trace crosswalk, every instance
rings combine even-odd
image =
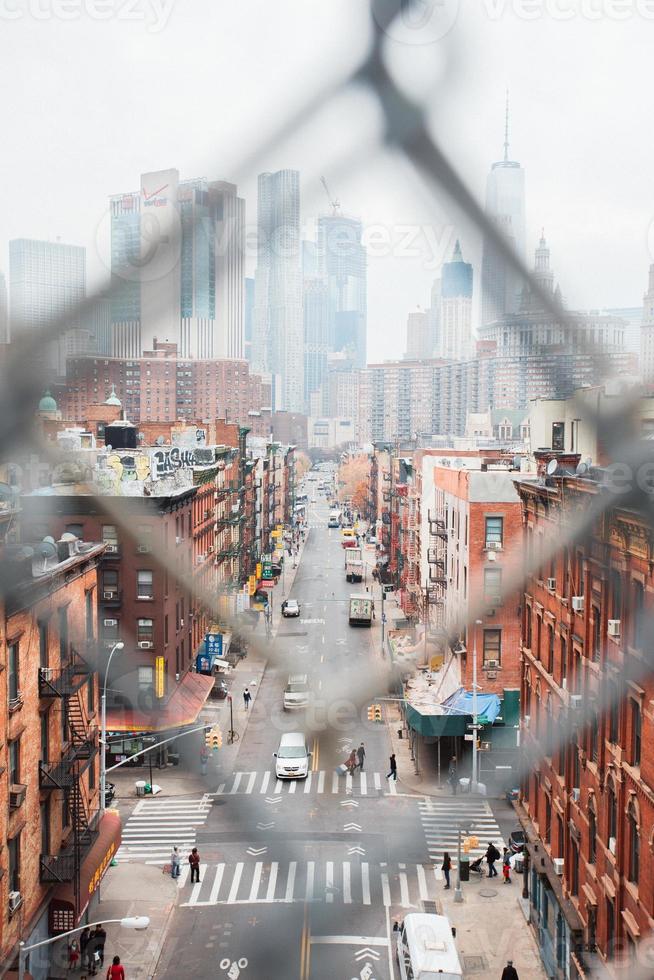
[[[502,834],[488,802],[481,798],[460,796],[442,798],[427,797],[418,801],[420,816],[427,843],[430,861],[441,862],[444,850],[448,852],[455,866],[456,860],[458,837],[458,824],[462,829],[462,842],[467,837],[476,837],[479,845],[470,848],[470,853],[474,860],[485,852],[492,841],[502,854],[503,845]]]
[[[397,795],[397,785],[394,779],[387,779],[385,774],[378,772],[356,771],[353,776],[348,774],[342,776],[336,772],[328,771],[311,772],[304,780],[279,780],[271,771],[259,772],[234,772],[229,779],[219,785],[214,795],[255,794],[319,794],[364,796]]]
[[[124,863],[134,860],[148,864],[162,865],[169,862],[173,846],[177,846],[183,859],[195,844],[197,827],[204,824],[212,806],[210,794],[197,798],[171,797],[159,800],[151,799],[140,801],[129,816],[122,831],[122,842],[116,856],[117,862]]]
[[[218,863],[214,865],[200,864],[200,882],[190,884],[190,866],[183,866],[177,885],[181,891],[180,904],[186,907],[219,905],[315,902],[333,904],[414,908],[422,910],[422,902],[433,902],[442,886],[442,872],[430,865],[414,864],[374,864],[358,861],[311,861]]]

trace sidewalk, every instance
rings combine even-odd
[[[139,864],[122,864],[108,869],[100,887],[100,901],[95,896],[90,903],[87,917],[90,922],[104,922],[129,916],[149,916],[150,924],[146,931],[123,930],[118,923],[105,925],[107,934],[104,968],[98,972],[98,977],[102,980],[114,955],[118,955],[129,980],[151,980],[161,953],[169,921],[176,905],[178,893],[177,884],[167,875],[162,874],[161,869]],[[71,976],[66,967],[66,939],[55,945],[51,961],[50,977],[57,980]],[[76,975],[81,979],[88,975],[83,967]]]

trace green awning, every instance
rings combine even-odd
[[[430,714],[423,715],[417,709],[406,703],[406,719],[410,727],[420,735],[429,737],[452,736],[463,736],[466,732],[466,725],[470,718],[465,715],[439,714],[438,715]]]

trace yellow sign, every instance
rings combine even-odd
[[[271,537],[277,539],[281,537],[282,533],[282,531],[278,529],[275,530],[271,532]]]
[[[163,656],[157,656],[155,659],[155,695],[158,699],[164,697],[165,691],[165,660]]]
[[[250,575],[248,581],[248,591],[250,596],[254,595],[256,591],[257,581],[256,575]]]
[[[255,574],[257,579],[260,579],[262,574],[262,563],[258,562],[256,566],[256,570]]]

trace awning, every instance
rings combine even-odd
[[[410,703],[406,703],[406,716],[409,726],[419,734],[428,737],[440,737],[445,736],[456,737],[466,735],[467,726],[472,716],[472,693],[460,688],[442,702],[435,711],[433,705],[424,713]],[[497,695],[477,693],[477,718],[480,725],[492,724],[500,713],[500,700]]]
[[[187,726],[196,722],[213,686],[215,678],[187,671],[167,702],[150,712],[135,708],[119,706],[107,710],[107,730],[113,732],[160,732]]]
[[[493,723],[500,713],[500,699],[498,695],[477,693],[476,702],[478,724],[484,725]],[[450,714],[473,716],[473,693],[461,688],[442,703],[442,707]]]
[[[121,842],[121,823],[119,813],[112,809],[105,813],[98,826],[98,837],[81,864],[80,875],[80,908],[76,911],[73,883],[68,883],[56,886],[49,904],[49,931],[52,936],[76,927],[92,896],[97,889]]]
[[[447,736],[454,737],[464,735],[466,731],[466,716],[443,714],[423,714],[407,702],[406,709],[406,716],[409,726],[420,735],[428,737],[436,737]]]

